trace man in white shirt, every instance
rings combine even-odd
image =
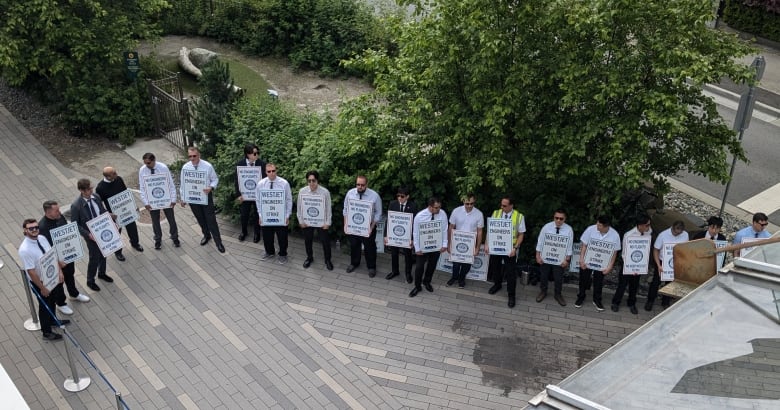
[[[474,246],[474,256],[476,257],[479,253],[483,238],[484,222],[484,217],[482,212],[475,207],[475,195],[469,192],[462,200],[463,205],[455,209],[450,216],[449,223],[449,244],[452,244],[452,236],[454,231],[476,232],[477,236]],[[453,270],[451,279],[447,282],[447,286],[452,286],[457,282],[460,289],[465,288],[465,280],[467,275],[471,268],[471,264],[457,262],[453,262]],[[452,249],[449,249],[450,254]]]
[[[188,150],[188,157],[190,161],[183,166],[181,172],[181,181],[185,180],[185,174],[189,171],[202,171],[206,172],[207,178],[207,183],[202,192],[207,195],[207,205],[190,203],[190,207],[201,229],[203,236],[200,242],[201,247],[205,245],[213,238],[217,249],[220,253],[225,253],[225,249],[222,242],[219,227],[216,219],[216,215],[213,198],[213,191],[218,185],[218,177],[212,165],[208,162],[200,158],[200,152],[198,148],[190,147]],[[185,184],[182,182],[181,187],[181,206],[186,207],[188,200],[185,192]]]
[[[151,216],[154,238],[154,248],[159,251],[162,245],[161,241],[162,235],[162,231],[160,221],[160,209],[152,209],[146,194],[146,190],[144,186],[144,179],[146,176],[163,174],[167,175],[168,185],[171,195],[171,200],[170,207],[164,208],[162,210],[169,225],[169,235],[173,242],[174,247],[180,247],[180,242],[178,238],[178,230],[175,217],[174,208],[176,204],[176,192],[174,182],[171,174],[168,168],[164,163],[157,161],[155,154],[149,152],[144,154],[142,158],[144,165],[140,167],[139,172],[140,196],[143,204]]]
[[[409,297],[414,297],[421,291],[423,285],[429,293],[434,291],[431,284],[433,273],[436,267],[440,254],[446,250],[448,246],[447,228],[448,222],[446,211],[441,210],[441,203],[438,198],[433,197],[428,200],[428,207],[417,213],[413,221],[413,244],[417,257],[414,279],[415,286],[409,294]],[[421,238],[422,225],[434,221],[441,221],[441,246],[431,250]]]
[[[42,298],[37,300],[39,305],[38,316],[43,339],[53,341],[62,339],[62,335],[52,331],[52,327],[55,323],[55,312],[56,300],[58,296],[54,290],[58,289],[61,293],[64,279],[62,271],[58,268],[58,286],[51,292],[47,289],[37,271],[36,265],[45,252],[49,251],[50,246],[47,240],[39,241],[39,225],[36,219],[24,219],[22,226],[25,238],[18,249],[18,254],[31,286]],[[71,321],[64,319],[59,321],[64,325]]]
[[[628,287],[628,295],[627,304],[632,314],[639,314],[636,305],[636,297],[641,275],[634,271],[623,271],[619,276],[619,281],[611,303],[611,311],[618,312],[627,285]],[[622,249],[622,257],[624,261],[630,260],[632,257],[628,248],[628,240],[632,238],[641,237],[648,237],[652,236],[651,220],[650,216],[646,214],[642,214],[637,217],[636,226],[632,229],[624,234]],[[647,264],[636,264],[643,268],[646,273],[649,269],[649,263],[650,259],[648,254],[647,260]],[[649,247],[645,250],[650,251]]]
[[[660,276],[663,272],[669,261],[666,261],[662,252],[665,245],[670,244],[686,242],[689,240],[689,234],[685,230],[684,221],[678,220],[673,223],[671,227],[661,232],[656,239],[653,246],[653,256],[657,269],[654,275],[648,291],[648,296],[645,308],[646,311],[651,311],[661,283]],[[662,307],[668,307],[671,300],[668,296],[662,296]]]
[[[306,175],[307,185],[302,188],[299,192],[297,205],[298,219],[303,230],[307,257],[303,264],[303,268],[308,268],[313,261],[313,238],[316,231],[322,245],[326,268],[333,271],[333,265],[331,259],[331,246],[330,242],[329,231],[332,221],[332,212],[331,197],[329,191],[319,184],[319,173],[316,171],[308,171]],[[302,217],[307,210],[304,209],[304,202],[300,197],[307,196],[321,197],[324,207],[324,225],[315,227],[306,225]]]
[[[563,276],[570,263],[573,251],[573,232],[572,227],[565,223],[567,215],[565,209],[559,208],[554,212],[553,221],[545,224],[539,234],[537,242],[535,255],[536,261],[540,266],[540,291],[535,302],[540,303],[546,298],[548,288],[549,274],[553,272],[554,278],[554,297],[560,306],[566,306],[566,302],[562,295]],[[545,237],[548,235],[555,235],[556,243],[560,243],[561,239],[567,241],[565,245],[566,249],[564,256],[561,261],[557,260],[553,261],[550,256],[546,256],[545,249]]]
[[[287,263],[288,234],[288,227],[289,221],[292,211],[292,195],[290,185],[284,178],[278,176],[278,171],[277,166],[273,163],[267,163],[265,166],[267,176],[258,182],[256,197],[257,198],[258,218],[259,223],[262,227],[262,232],[265,252],[260,260],[271,260],[276,254],[274,243],[274,235],[277,239],[279,244],[279,251],[277,261],[278,265]],[[264,207],[262,202],[263,192],[269,190],[284,190],[283,197],[284,203],[282,211],[284,213],[274,221],[264,219],[263,215]]]
[[[376,224],[382,217],[383,211],[381,198],[374,190],[367,188],[367,177],[359,174],[356,178],[356,187],[351,189],[345,194],[343,210],[344,222],[344,232],[347,236],[350,244],[350,264],[345,271],[350,274],[360,265],[361,257],[361,246],[365,252],[366,263],[368,270],[368,276],[372,278],[376,276]],[[349,216],[349,205],[351,201],[364,201],[371,204],[371,212],[369,224],[370,233],[368,237],[353,234],[347,230],[347,219]]]
[[[511,221],[511,229],[513,237],[512,243],[512,247],[508,255],[490,255],[489,260],[488,273],[488,277],[493,279],[494,284],[488,291],[490,295],[497,293],[502,287],[503,280],[506,279],[507,285],[508,307],[513,308],[516,303],[516,288],[517,280],[516,263],[517,255],[523,242],[526,229],[526,225],[524,215],[514,208],[514,202],[511,197],[506,196],[501,199],[500,208],[496,210],[491,214],[492,218],[498,218]],[[485,246],[486,253],[489,253],[489,246]],[[490,236],[487,241],[491,241]]]
[[[575,304],[575,308],[580,308],[586,296],[586,291],[593,283],[593,303],[597,311],[603,311],[602,297],[603,281],[604,277],[612,271],[618,253],[621,249],[621,242],[620,237],[616,230],[611,227],[611,220],[608,216],[602,215],[597,218],[597,223],[588,227],[580,238],[581,245],[580,258],[579,292]],[[593,247],[591,255],[595,255],[593,260],[588,260],[587,256],[589,247]],[[598,254],[592,252],[599,248]]]

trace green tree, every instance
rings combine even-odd
[[[2,2],[3,17],[0,23],[0,75],[12,85],[24,85],[37,88],[51,102],[56,103],[69,123],[89,132],[103,132],[116,136],[134,137],[149,121],[139,121],[139,111],[142,118],[148,118],[140,96],[144,87],[138,87],[126,79],[122,70],[122,52],[133,50],[139,38],[150,38],[156,34],[151,18],[167,6],[166,0],[139,0],[117,1],[77,0],[65,2],[53,0],[11,0]]]
[[[711,2],[704,0],[551,0],[433,0],[418,3],[416,18],[395,26],[397,50],[370,50],[348,65],[365,70],[373,79],[381,102],[373,105],[377,117],[392,117],[399,123],[384,135],[399,143],[389,149],[404,156],[402,161],[425,181],[452,180],[451,195],[476,190],[486,202],[509,192],[533,215],[548,220],[551,204],[566,204],[581,210],[585,226],[593,216],[612,207],[623,193],[651,180],[663,187],[665,177],[685,170],[724,182],[728,177],[726,158],[729,153],[745,159],[735,136],[716,111],[714,102],[702,94],[702,85],[728,77],[739,82],[749,79],[749,69],[735,62],[734,57],[746,55],[750,48],[731,35],[706,28],[706,22],[713,20]]]
[[[234,87],[234,82],[230,76],[229,64],[223,62],[215,58],[204,67],[199,82],[199,86],[202,92],[200,97],[194,102],[194,128],[191,134],[192,138],[197,144],[205,157],[213,157],[217,152],[217,148],[223,143],[229,124],[229,114],[242,95],[239,89]]]

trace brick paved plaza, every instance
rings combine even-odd
[[[260,261],[262,243],[237,242],[237,225],[220,220],[227,253],[219,255],[212,243],[199,247],[200,231],[189,209],[175,208],[183,247],[175,249],[166,238],[160,251],[153,250],[151,225],[139,225],[144,253],[125,249],[126,263],[109,256],[108,269],[115,283],[98,282],[103,291],[93,292],[85,287],[86,258],[77,263],[77,286],[93,299],[87,304],[69,301],[75,312],[67,329],[131,409],[394,408],[520,408],[549,382],[555,384],[653,317],[643,310],[635,317],[624,307],[619,313],[597,312],[588,299],[582,309],[574,309],[575,287],[563,288],[569,305],[562,308],[550,296],[540,305],[533,300],[538,288],[519,286],[517,307],[508,309],[505,290],[490,296],[487,283],[469,282],[464,290],[443,286],[448,277],[439,271],[434,278],[435,293],[423,292],[412,300],[402,275],[389,282],[383,278],[389,268],[389,255],[379,255],[379,275],[369,279],[364,265],[351,274],[344,273],[349,258],[338,250],[334,255],[335,271],[325,271],[320,251],[315,245],[315,263],[306,271],[300,266],[305,258],[302,239],[292,236],[288,265]],[[54,199],[66,210],[78,193],[75,179],[83,177],[60,164],[0,105],[1,238],[3,247],[2,298],[0,361],[32,409],[116,409],[114,391],[73,346],[80,374],[89,376],[93,383],[81,393],[64,391],[62,382],[70,375],[63,342],[42,342],[40,332],[26,331],[21,324],[31,316],[15,263],[22,236],[21,221],[27,217],[41,218],[43,200]]]

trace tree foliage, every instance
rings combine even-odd
[[[0,75],[12,85],[24,85],[44,90],[44,95],[49,101],[57,103],[66,121],[88,132],[103,132],[116,136],[132,137],[149,122],[138,120],[147,117],[141,96],[145,90],[126,79],[122,69],[122,52],[133,50],[138,39],[154,36],[155,32],[149,18],[167,6],[166,0],[133,0],[112,2],[95,0],[76,0],[65,2],[53,0],[12,0],[3,3],[3,19],[0,23]]]
[[[664,177],[686,170],[721,182],[728,178],[726,158],[729,153],[745,159],[734,134],[717,113],[714,102],[702,94],[702,86],[727,76],[739,82],[749,78],[747,67],[734,63],[734,57],[745,55],[749,48],[735,37],[705,27],[713,12],[710,2],[699,0],[651,0],[640,2],[625,0],[499,0],[434,0],[417,7],[417,17],[396,26],[397,51],[371,50],[348,65],[370,72],[382,103],[373,104],[375,118],[397,118],[397,125],[381,131],[395,143],[388,149],[411,171],[431,184],[451,182],[450,194],[474,191],[493,202],[504,193],[513,194],[525,208],[547,220],[553,204],[563,204],[583,211],[583,225],[592,222],[591,217],[612,207],[623,193],[649,181],[664,185]],[[386,159],[378,167],[394,168]]]
[[[194,103],[194,125],[191,135],[193,141],[197,143],[204,157],[212,157],[216,154],[218,147],[223,144],[229,123],[229,114],[242,95],[234,86],[234,82],[230,76],[229,64],[221,62],[217,57],[204,66],[199,82],[199,86],[201,90],[201,96]]]

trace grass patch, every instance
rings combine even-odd
[[[227,58],[221,58],[221,60],[229,65],[231,76],[236,86],[243,88],[247,97],[266,94],[271,87],[262,77],[262,76],[247,66],[235,60]],[[180,81],[184,93],[192,95],[200,95],[200,91],[197,79],[181,70],[178,65],[178,61],[177,57],[162,57],[163,67],[167,70],[180,73]]]

